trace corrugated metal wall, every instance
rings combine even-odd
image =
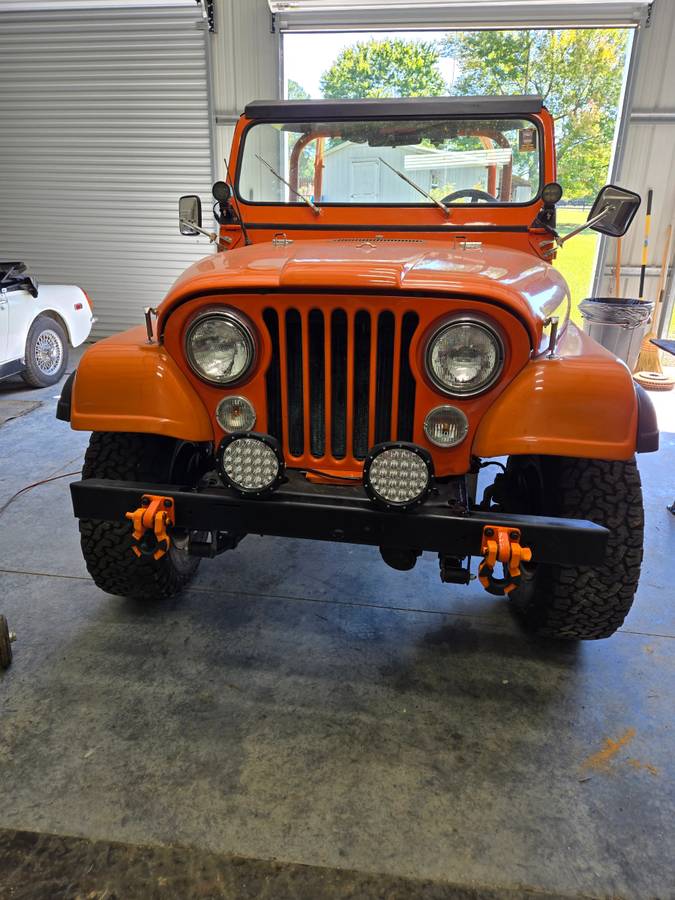
[[[94,334],[105,335],[142,322],[142,308],[158,304],[170,285],[187,265],[211,251],[205,238],[184,238],[178,234],[177,201],[181,193],[201,193],[207,226],[212,222],[210,204],[211,155],[205,39],[199,7],[188,3],[181,7],[3,12],[0,6],[0,257],[24,259],[43,282],[76,282],[92,295],[98,320]]]
[[[257,99],[273,99],[281,96],[279,34],[271,31],[271,17],[267,0],[215,0],[216,26],[217,32],[211,36],[212,79],[215,112],[217,149],[215,161],[217,178],[225,178],[225,158],[229,157],[230,147],[235,124],[247,103]]]
[[[654,3],[650,25],[642,30],[629,123],[624,144],[622,160],[615,181],[639,192],[643,195],[643,205],[622,244],[621,259],[622,263],[621,296],[637,297],[642,248],[646,194],[650,187],[654,192],[652,221],[645,295],[648,299],[656,300],[657,291],[667,229],[675,220],[675,56],[672,51],[675,41],[675,2]],[[598,280],[598,294],[613,296],[617,242],[609,238],[605,243],[605,264],[602,275]],[[675,279],[673,275],[673,263],[675,246],[671,246],[669,289],[667,293],[672,307],[675,296]]]

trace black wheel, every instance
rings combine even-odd
[[[9,629],[5,616],[0,615],[0,669],[4,669],[8,668],[12,661],[12,648]]]
[[[506,511],[592,520],[610,529],[606,561],[602,566],[592,567],[542,565],[524,565],[521,586],[508,595],[516,612],[526,626],[542,636],[564,639],[599,639],[611,636],[622,624],[631,607],[638,584],[643,551],[644,514],[640,478],[635,461],[612,461],[559,457],[510,457],[496,495],[500,504]]]
[[[42,387],[54,384],[62,377],[67,367],[69,352],[69,344],[67,336],[60,323],[48,316],[40,315],[33,323],[29,331],[26,343],[26,362],[22,376],[26,383],[33,387]]]
[[[172,533],[169,552],[156,561],[152,556],[136,556],[132,548],[132,523],[82,519],[80,523],[81,546],[87,568],[97,586],[108,593],[139,599],[163,599],[174,595],[187,586],[196,573],[200,560],[187,553],[187,534]],[[194,445],[159,436],[130,433],[95,433],[91,437],[82,472],[83,479],[100,478],[161,483],[196,483],[200,450]]]

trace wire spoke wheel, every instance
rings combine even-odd
[[[41,314],[34,321],[27,336],[25,356],[25,367],[21,377],[32,387],[44,387],[55,384],[63,375],[66,370],[69,354],[69,340],[63,325],[50,316]]]
[[[55,374],[60,368],[63,357],[63,345],[60,337],[53,329],[45,329],[36,338],[34,346],[34,358],[36,367],[45,375],[50,376]]]

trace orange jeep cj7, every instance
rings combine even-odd
[[[394,569],[410,570],[424,550],[438,554],[442,581],[468,584],[471,556],[478,557],[478,578],[489,592],[507,596],[527,626],[544,635],[573,639],[608,637],[623,623],[637,588],[643,545],[643,506],[635,453],[658,449],[658,434],[652,404],[624,365],[570,322],[570,290],[549,261],[571,235],[557,235],[555,207],[563,192],[556,179],[553,119],[536,96],[342,101],[258,101],[248,105],[236,128],[227,179],[214,185],[216,232],[204,230],[198,196],[179,199],[179,228],[186,235],[207,235],[219,249],[187,269],[144,325],[93,345],[64,387],[56,415],[78,430],[92,431],[81,480],[71,486],[85,562],[97,586],[110,593],[143,598],[168,597],[188,584],[202,559],[233,549],[249,533],[373,545]],[[641,201],[637,194],[610,184],[600,192],[585,226],[610,236],[624,235]],[[498,474],[478,499],[477,476],[486,465]]]

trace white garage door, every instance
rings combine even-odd
[[[532,28],[630,24],[639,24],[647,14],[650,0],[420,0],[413,4],[406,0],[268,0],[276,29],[283,31],[331,30],[438,28],[443,29],[467,29],[523,27]]]
[[[206,239],[180,238],[177,221],[177,198],[184,193],[200,193],[210,222],[211,161],[205,37],[199,7],[186,1],[182,6],[115,9],[89,2],[88,8],[43,10],[0,13],[0,258],[25,260],[42,282],[77,282],[92,296],[98,321],[95,333],[103,336],[143,321],[143,307],[156,305],[174,280],[188,264],[210,252]]]

